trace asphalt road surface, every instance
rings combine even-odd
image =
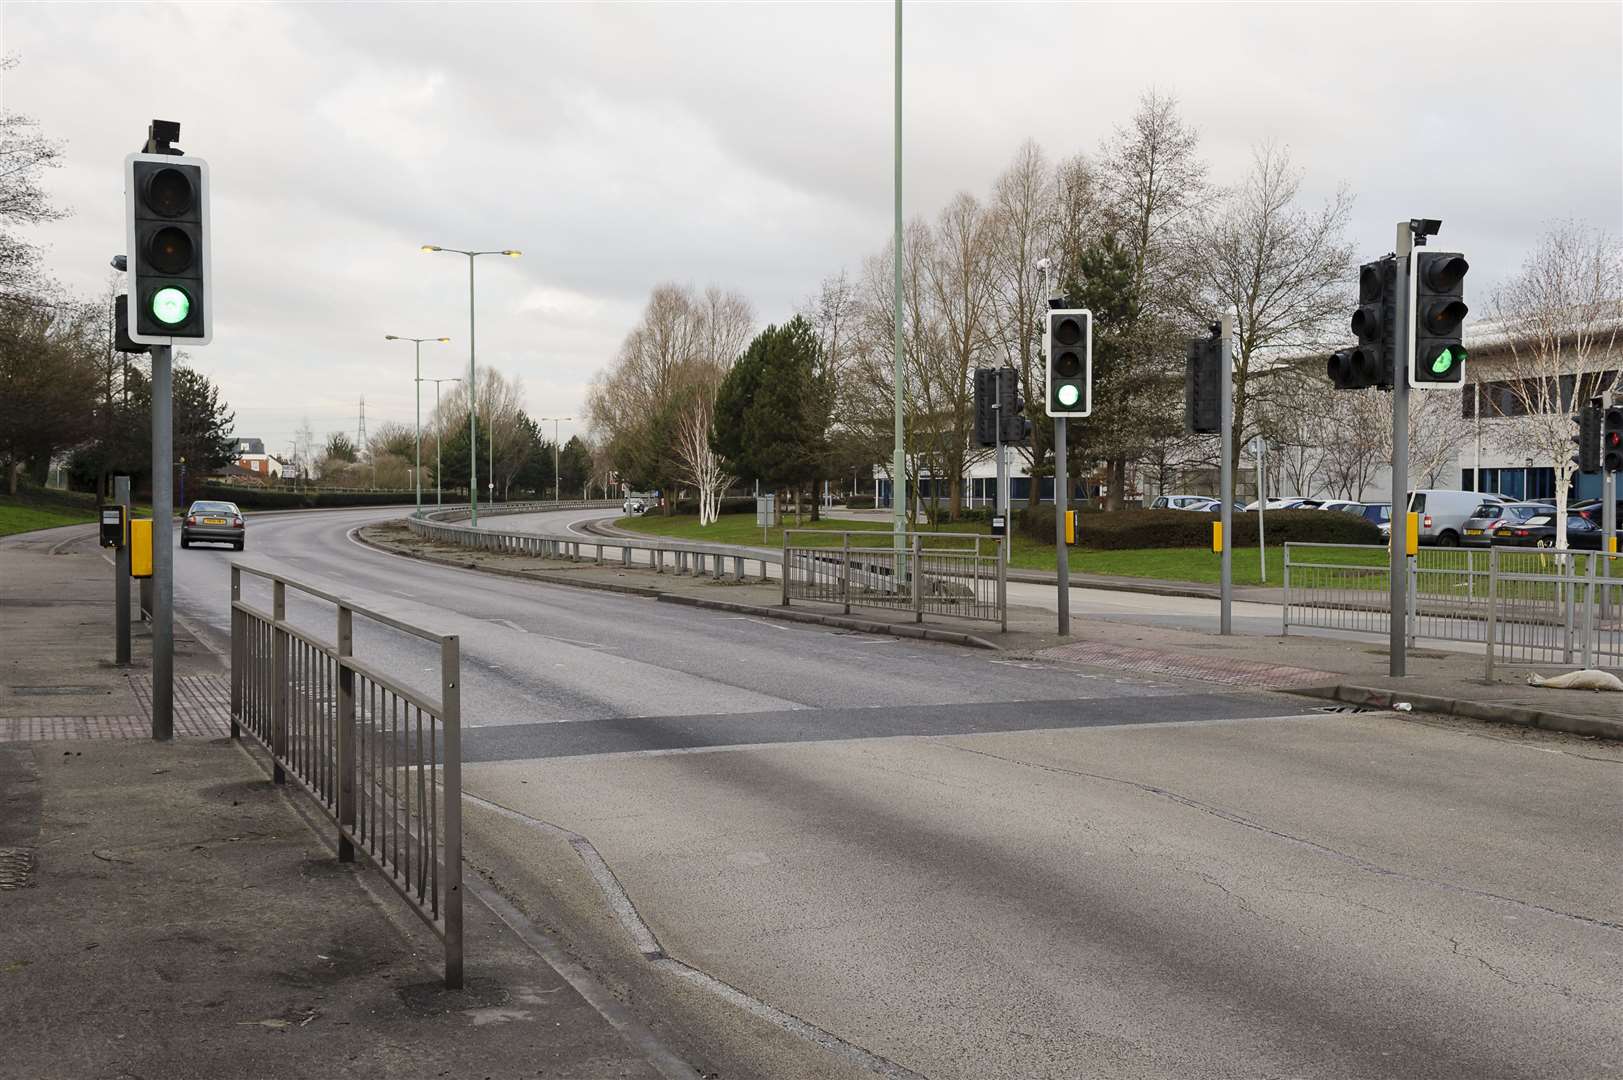
[[[676,959],[869,1055],[853,1067],[938,1078],[1590,1078],[1623,1075],[1623,753],[1589,742],[1378,714],[1323,714],[1288,696],[1217,692],[1195,684],[735,616],[416,563],[357,546],[348,530],[385,512],[351,511],[252,519],[246,557],[423,625],[462,634],[468,793],[581,837],[625,890],[627,945]],[[227,631],[228,551],[176,551],[178,610],[214,636]],[[395,633],[361,630],[356,651],[387,670],[425,673],[432,657]],[[293,618],[323,627],[322,606],[294,604]],[[521,892],[548,886],[519,874],[503,884]],[[492,842],[473,815],[469,847]]]

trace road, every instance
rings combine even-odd
[[[388,512],[350,511],[252,520],[247,557],[463,639],[469,794],[578,835],[626,891],[626,948],[674,958],[859,1050],[857,1065],[934,1078],[1046,1077],[1589,1078],[1623,1074],[1622,753],[1577,739],[1502,736],[1467,724],[1309,711],[1300,699],[1260,693],[1217,693],[1199,685],[741,617],[416,563],[357,546],[348,530]],[[227,630],[228,551],[176,551],[178,610],[214,637]],[[515,841],[472,813],[469,846],[504,867],[503,887],[546,901],[556,882]],[[425,671],[430,657],[390,633],[370,632],[356,649],[387,669]],[[720,1020],[689,1034],[722,1043],[732,1036]],[[556,897],[565,932],[579,897]],[[317,624],[319,608],[294,605],[293,618]]]

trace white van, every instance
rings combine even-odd
[[[1411,492],[1408,509],[1419,516],[1419,540],[1420,544],[1447,547],[1460,546],[1464,532],[1464,522],[1475,515],[1476,509],[1486,503],[1504,504],[1512,501],[1498,495],[1450,489],[1424,489]]]

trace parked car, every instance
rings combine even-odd
[[[1570,504],[1568,508],[1570,512],[1577,512],[1599,524],[1602,519],[1604,508],[1602,500],[1595,497]],[[1623,529],[1623,499],[1616,503],[1616,520]]]
[[[1472,516],[1463,523],[1461,538],[1463,546],[1488,546],[1493,542],[1494,532],[1501,524],[1515,524],[1540,514],[1552,514],[1556,511],[1553,505],[1540,502],[1502,503],[1485,501],[1478,506]]]
[[[239,551],[245,548],[245,520],[236,504],[222,501],[195,501],[190,506],[182,523],[180,545],[184,550],[196,542],[229,544]]]
[[[1384,539],[1389,538],[1391,509],[1390,503],[1360,503],[1351,511],[1356,513],[1377,526]]]
[[[1356,513],[1360,512],[1363,504],[1348,500],[1337,500],[1333,499],[1324,501],[1319,504],[1318,509],[1330,511],[1339,511]]]
[[[1556,544],[1556,517],[1553,512],[1531,516],[1523,521],[1503,523],[1494,530],[1492,542],[1497,545],[1524,547],[1554,548]],[[1569,513],[1567,519],[1567,549],[1600,551],[1602,530],[1599,525],[1580,514]]]
[[[1184,495],[1162,495],[1155,498],[1148,509],[1162,509],[1204,511],[1215,506],[1218,501],[1208,496]]]
[[[1410,493],[1408,511],[1419,515],[1419,542],[1423,545],[1450,547],[1459,546],[1462,540],[1466,521],[1476,516],[1479,508],[1488,503],[1504,504],[1512,501],[1499,496],[1453,489],[1422,489]]]
[[[1276,498],[1267,500],[1264,510],[1283,510],[1304,508],[1304,504],[1308,503],[1310,500],[1292,497],[1286,498]],[[1242,508],[1247,512],[1255,512],[1258,507],[1259,501],[1254,501]]]

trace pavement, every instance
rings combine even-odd
[[[1623,865],[1613,824],[1623,813],[1623,748],[1592,738],[1494,726],[1418,711],[1319,711],[1323,703],[1267,689],[1322,671],[1308,638],[1255,658],[1161,638],[1174,598],[1104,596],[1100,636],[1060,641],[1031,628],[1018,649],[982,650],[724,612],[408,559],[358,543],[355,532],[390,515],[340,511],[250,522],[248,559],[463,639],[467,882],[501,919],[470,925],[470,977],[491,977],[509,1000],[451,1008],[399,1028],[389,994],[435,980],[434,944],[388,891],[370,913],[399,938],[357,936],[380,971],[326,997],[285,975],[330,961],[329,940],[275,924],[305,893],[234,920],[223,891],[328,858],[319,821],[286,850],[267,842],[254,859],[181,880],[193,843],[232,859],[250,830],[293,837],[286,824],[237,824],[214,784],[265,781],[223,765],[244,751],[203,738],[153,748],[136,739],[67,743],[15,729],[4,750],[29,755],[43,795],[35,838],[0,838],[38,853],[36,885],[0,893],[0,905],[42,904],[35,921],[0,936],[0,979],[17,959],[36,959],[110,1014],[149,1008],[154,1036],[100,1020],[101,1030],[143,1040],[150,1057],[107,1064],[104,1075],[235,1075],[181,1040],[209,1000],[113,978],[91,988],[69,962],[70,943],[160,943],[141,918],[61,879],[60,908],[43,907],[57,864],[84,829],[98,872],[123,874],[119,897],[161,897],[218,950],[243,935],[259,966],[237,968],[229,1035],[285,1040],[235,1044],[260,1075],[298,1075],[308,1058],[264,1057],[312,1036],[332,1014],[355,1039],[353,1075],[507,1075],[505,1051],[551,1017],[533,998],[586,1001],[542,1041],[556,1075],[672,1075],[660,1063],[720,1077],[1141,1078],[1588,1078],[1617,1074],[1623,1055],[1623,992],[1614,975],[1623,943]],[[73,580],[106,573],[73,541],[28,563],[0,542],[0,602],[8,653],[63,609],[81,608],[79,681],[111,645]],[[227,610],[229,552],[177,551],[177,607],[204,646],[217,643]],[[30,988],[0,999],[0,1021],[68,1043],[88,1012],[55,1029]],[[365,662],[399,673],[424,663],[402,634],[365,630],[356,636]],[[573,1029],[613,1061],[570,1072]],[[456,1061],[479,1008],[488,1059]],[[178,752],[162,774],[122,747]],[[48,684],[26,649],[7,677]],[[98,938],[73,921],[73,893],[87,896]],[[191,748],[219,752],[207,769],[177,773]],[[329,611],[289,604],[293,621],[324,628]],[[349,898],[378,880],[362,870],[339,882]],[[75,771],[81,746],[103,755],[97,771]],[[337,918],[311,892],[311,927]],[[21,1075],[53,1075],[42,1051]],[[46,953],[52,919],[72,929]],[[294,955],[297,941],[321,942],[311,959]],[[267,807],[303,805],[274,790]],[[4,715],[31,697],[7,692]]]
[[[1020,657],[1061,659],[1154,674],[1191,677],[1231,685],[1292,691],[1353,705],[1387,708],[1403,703],[1423,711],[1623,740],[1623,702],[1614,694],[1532,687],[1524,672],[1502,667],[1488,682],[1480,650],[1422,647],[1408,650],[1405,677],[1391,677],[1386,642],[1370,635],[1280,635],[1279,607],[1259,601],[1234,602],[1236,635],[1215,635],[1219,605],[1203,597],[1151,594],[1073,583],[1071,636],[1055,633],[1052,588],[1011,584],[1007,634],[985,623],[936,617],[926,620],[938,640],[994,647]],[[784,612],[776,583],[741,583],[576,562],[476,551],[420,540],[398,524],[369,526],[364,536],[396,550],[490,571],[593,587],[635,590],[680,602],[726,604],[743,611],[752,606],[766,617],[811,617],[828,626],[846,626],[867,633],[915,633],[910,616],[863,609],[846,618],[830,605],[800,604]],[[575,537],[602,527],[600,509],[487,518],[493,528]]]

